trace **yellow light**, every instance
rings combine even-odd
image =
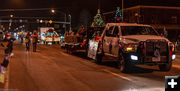
[[[128,51],[132,51],[133,48],[131,47],[127,47],[126,50]]]
[[[54,22],[51,20],[49,20],[49,23],[52,24]]]

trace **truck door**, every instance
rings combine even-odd
[[[105,53],[110,53],[111,55],[112,51],[112,38],[114,26],[111,26],[105,30],[105,35],[103,41],[103,48]]]
[[[114,56],[118,56],[119,48],[119,34],[120,36],[119,31],[119,27],[117,26],[116,25],[113,32],[112,45],[112,53]]]

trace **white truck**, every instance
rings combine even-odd
[[[107,23],[107,24],[101,36],[100,40],[96,41],[92,39],[89,43],[89,47],[88,56],[89,57],[94,59],[96,63],[101,63],[104,56],[105,57],[111,57],[117,60],[118,66],[120,68],[121,72],[130,72],[132,71],[132,67],[137,64],[158,65],[160,70],[164,71],[168,71],[171,69],[172,65],[172,61],[175,60],[176,55],[175,54],[175,48],[174,44],[167,39],[158,35],[157,31],[156,31],[149,25],[138,24],[128,23]]]
[[[44,44],[53,43],[59,43],[60,41],[60,37],[54,29],[53,27],[42,27],[38,30],[40,30],[40,37],[42,38],[40,38],[42,42],[46,43]]]

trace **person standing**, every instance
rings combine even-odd
[[[21,41],[22,44],[23,42],[23,36],[24,38],[23,31],[20,35]]]
[[[36,30],[34,30],[34,32],[32,36],[33,42],[33,52],[37,52],[36,51],[38,40],[38,34]]]
[[[4,42],[7,42],[7,46],[5,50],[5,54],[9,54],[13,55],[12,51],[13,49],[13,43],[16,39],[10,36],[12,35],[9,33],[7,33],[5,37]]]
[[[29,31],[28,31],[25,37],[26,50],[27,51],[31,50],[30,49],[30,39],[31,35]]]
[[[12,51],[13,49],[13,43],[15,40],[15,38],[11,37],[11,34],[9,33],[7,33],[5,38],[4,41],[5,42],[7,42],[7,48],[5,50],[5,54],[8,54],[13,55]]]

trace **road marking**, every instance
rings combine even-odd
[[[110,71],[106,69],[102,69],[103,71],[108,73],[114,76],[121,78],[130,82],[137,85],[138,86],[145,86],[142,88],[137,88],[123,89],[126,91],[130,91],[128,90],[132,91],[136,90],[135,91],[139,90],[144,91],[163,91],[164,90],[164,86],[160,86],[156,87],[157,86],[150,86],[149,88],[149,83],[143,84],[140,83],[148,81],[150,80],[146,78],[143,78],[144,79],[146,80],[142,80],[142,78],[141,78],[137,77],[139,78],[134,79],[134,77],[130,78],[124,76]]]
[[[65,56],[70,56],[68,54],[61,52],[60,53]]]
[[[174,65],[174,63],[172,67],[180,69],[180,65]]]
[[[131,79],[126,77],[116,73],[110,71],[106,69],[101,69],[104,71],[113,75],[121,78],[125,80],[127,80],[131,82],[135,82]]]

